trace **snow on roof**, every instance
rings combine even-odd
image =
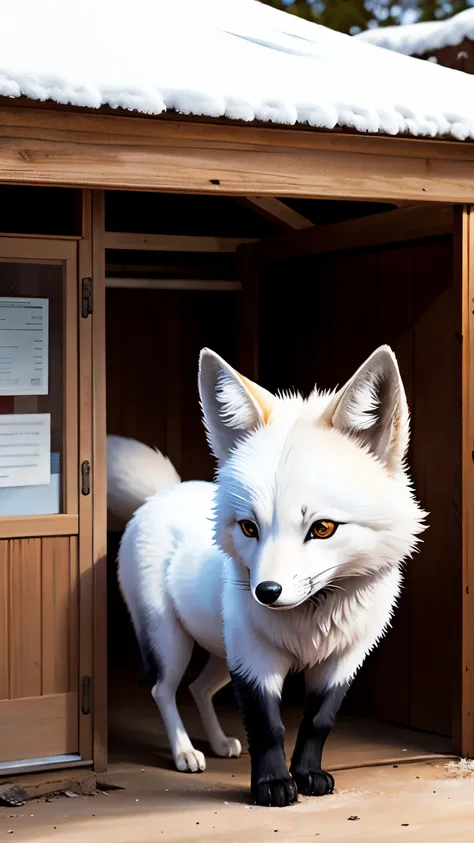
[[[354,37],[361,41],[407,55],[422,55],[449,46],[458,46],[466,39],[474,39],[474,8],[470,8],[444,21],[433,21],[397,26],[384,27],[371,29],[358,34]]]
[[[187,114],[273,122],[277,124],[305,124],[325,130],[340,126],[363,132],[474,139],[474,76],[389,52],[251,0],[73,0],[26,0],[0,4],[0,95],[97,108],[103,105],[149,114],[172,110]]]

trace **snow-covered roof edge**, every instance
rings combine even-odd
[[[20,3],[0,3],[0,95],[97,109],[106,106],[155,116],[168,110],[187,115],[294,126],[302,125],[329,130],[339,127],[364,133],[464,140],[474,140],[474,77],[384,50],[252,0],[182,0],[175,4],[163,0],[61,0],[24,0]]]
[[[358,34],[353,37],[361,41],[409,56],[423,55],[450,46],[459,46],[465,39],[474,40],[474,8],[470,8],[444,21],[434,21],[403,25],[370,29]]]

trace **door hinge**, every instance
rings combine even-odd
[[[82,696],[81,709],[83,715],[89,715],[91,710],[91,698],[92,678],[89,676],[82,676]]]
[[[82,318],[86,318],[93,313],[92,282],[92,277],[86,277],[82,279]]]
[[[86,460],[82,463],[81,468],[81,474],[82,478],[81,485],[81,491],[82,495],[86,496],[90,494],[90,470],[91,472],[90,462]]]

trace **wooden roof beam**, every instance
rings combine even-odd
[[[0,109],[0,183],[13,184],[208,194],[231,196],[270,196],[386,202],[404,200],[470,204],[474,194],[474,143],[377,136],[262,126],[233,125],[92,113],[81,110],[13,107],[14,100],[3,100]]]
[[[187,235],[149,234],[112,232],[104,232],[104,244],[106,249],[132,251],[136,250],[145,251],[185,252],[230,253],[235,252],[237,247],[243,243],[254,243],[254,239]]]
[[[105,284],[106,288],[125,289],[166,290],[211,291],[231,292],[240,291],[242,288],[242,284],[239,280],[199,279],[178,279],[174,278],[158,279],[152,279],[133,277],[106,277]]]
[[[264,260],[278,260],[300,256],[348,251],[354,249],[420,239],[447,234],[453,232],[453,205],[414,205],[412,206],[375,214],[370,216],[283,234],[262,239],[252,247],[257,258]]]
[[[248,196],[239,199],[240,203],[251,209],[251,210],[286,230],[299,230],[313,227],[313,222],[278,199],[270,196]]]

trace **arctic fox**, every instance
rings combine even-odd
[[[204,348],[200,354],[199,391],[209,444],[218,462],[217,483],[180,482],[171,464],[162,455],[131,439],[108,438],[109,508],[126,518],[142,502],[126,527],[119,552],[118,579],[132,619],[152,693],[164,721],[177,770],[197,773],[205,769],[205,758],[192,744],[179,716],[175,696],[196,642],[209,652],[208,664],[191,687],[212,751],[220,756],[239,756],[240,741],[223,733],[212,703],[213,695],[231,679],[245,728],[251,760],[251,792],[257,805],[285,806],[295,801],[298,793],[319,796],[333,791],[334,778],[322,769],[322,749],[351,680],[389,624],[401,586],[401,563],[415,552],[426,516],[415,498],[404,462],[409,438],[409,411],[395,355],[386,345],[375,351],[341,390],[330,393],[313,392],[306,400],[297,394],[274,395],[240,375],[214,352]],[[289,769],[285,757],[280,701],[284,679],[292,671],[304,671],[307,690],[306,706]]]

